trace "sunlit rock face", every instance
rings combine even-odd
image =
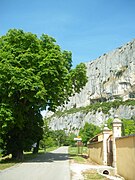
[[[74,108],[84,107],[97,102],[112,101],[115,99],[120,99],[124,100],[131,99],[135,99],[135,40],[132,41],[123,46],[113,51],[103,55],[93,61],[86,63],[87,71],[88,81],[86,85],[78,95],[77,93],[72,97],[70,97],[70,102],[64,106],[66,107],[60,107],[57,109],[61,111],[68,110]],[[93,123],[97,125],[100,125],[109,118],[113,117],[117,113],[120,118],[126,118],[128,119],[135,116],[135,107],[129,107],[121,106],[117,109],[113,108],[105,115],[102,111],[94,112],[89,112],[85,113],[80,111],[76,113],[66,114],[60,117],[54,116],[51,119],[50,126],[54,129],[67,129],[69,132],[71,128],[72,129],[77,132],[79,128],[84,126],[85,122]]]
[[[69,102],[66,106],[67,110],[73,107],[77,107],[86,106],[93,102],[100,101],[105,101],[111,99],[118,98],[122,97],[124,101],[125,100],[134,96],[135,96],[135,40],[131,41],[133,42],[128,43],[122,47],[120,47],[113,51],[107,54],[105,54],[93,61],[86,63],[87,70],[88,82],[86,85],[78,95],[76,92],[75,96],[71,97]]]
[[[77,134],[80,128],[83,127],[86,122],[95,124],[96,125],[101,126],[110,118],[114,119],[115,114],[117,114],[120,119],[124,118],[126,119],[130,119],[134,117],[135,117],[135,107],[131,106],[119,106],[119,108],[115,109],[116,108],[112,108],[107,112],[109,113],[105,114],[101,111],[93,112],[95,111],[85,112],[81,111],[76,113],[66,114],[63,115],[59,117],[57,116],[53,116],[51,119],[50,123],[50,127],[54,130],[64,129],[65,130],[68,132],[73,132]]]

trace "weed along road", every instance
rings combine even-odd
[[[28,162],[18,164],[12,167],[5,170],[0,171],[0,180],[55,180],[70,180],[70,173],[68,155],[68,147],[61,147],[56,150],[52,152],[40,155],[38,155],[38,157]]]

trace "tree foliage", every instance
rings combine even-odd
[[[123,136],[128,135],[130,135],[135,134],[135,119],[129,119],[131,120],[123,119],[122,120],[122,124],[123,122],[122,127],[122,134]]]
[[[75,146],[76,142],[74,139],[75,137],[76,139],[76,134],[75,134],[71,132],[71,133],[68,134],[66,141],[66,145],[73,146]]]
[[[47,108],[55,112],[55,109],[66,101],[68,101],[68,97],[72,95],[75,92],[79,92],[82,87],[84,86],[87,81],[86,72],[86,68],[84,64],[78,65],[76,69],[72,70],[71,68],[72,64],[72,56],[71,52],[61,50],[60,46],[57,45],[55,39],[44,34],[39,38],[35,34],[27,33],[22,30],[13,29],[8,31],[6,35],[0,37],[0,138],[1,136],[0,146],[3,150],[3,153],[7,154],[11,153],[15,158],[34,143],[40,140],[42,136],[42,131],[43,121],[41,116],[40,111]]]
[[[122,136],[125,136],[135,134],[135,119],[133,118],[131,119],[121,119],[122,123]],[[108,118],[107,124],[110,129],[112,129],[113,125],[113,120],[111,117],[109,120]]]
[[[83,128],[80,129],[79,134],[81,136],[82,140],[82,142],[86,145],[89,139],[90,139],[96,135],[101,132],[101,128],[100,127],[95,125],[91,123],[86,122]]]
[[[49,147],[58,146],[66,145],[71,146],[75,146],[75,145],[76,141],[75,143],[74,138],[77,136],[73,133],[69,133],[68,135],[65,131],[66,130],[52,130],[49,126],[48,120],[46,119],[44,119],[44,124],[43,137],[41,141],[40,142],[40,148],[44,148],[45,149]]]
[[[40,148],[44,148],[45,149],[49,147],[59,146],[63,145],[67,145],[66,142],[68,136],[66,134],[64,130],[53,130],[49,127],[49,123],[47,119],[44,119],[44,123],[43,136],[42,140],[40,142]]]

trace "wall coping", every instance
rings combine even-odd
[[[99,143],[103,143],[103,139],[102,141],[93,142],[86,145],[98,144]]]
[[[118,137],[115,138],[117,139],[121,139],[131,137],[135,137],[135,134],[132,134],[130,135]]]

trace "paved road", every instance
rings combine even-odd
[[[31,161],[16,165],[6,170],[0,171],[0,180],[70,180],[69,159],[68,161],[68,147],[61,147],[56,150],[50,153],[45,153],[47,154],[40,155],[35,159]]]

